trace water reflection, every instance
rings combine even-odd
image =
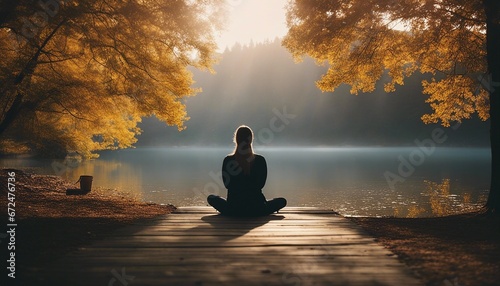
[[[334,209],[345,215],[413,217],[438,216],[477,209],[483,205],[487,197],[490,178],[490,154],[488,149],[464,149],[444,148],[436,151],[405,181],[391,188],[385,179],[384,172],[398,170],[398,156],[412,151],[408,148],[265,148],[255,150],[267,158],[269,175],[264,191],[267,197],[285,196],[290,206],[311,206]],[[232,148],[224,148],[146,148],[105,152],[96,160],[72,163],[21,159],[14,160],[0,159],[1,167],[36,167],[37,171],[48,174],[55,174],[54,164],[61,167],[56,171],[69,181],[75,182],[81,174],[94,175],[94,186],[122,190],[145,201],[183,206],[206,204],[205,194],[212,193],[226,195],[220,176],[220,167],[222,159]]]
[[[476,191],[474,197],[471,192],[461,191],[459,187],[454,193],[452,186],[451,178],[445,178],[438,182],[427,180],[423,180],[423,190],[420,194],[420,198],[413,199],[402,195],[397,195],[396,200],[392,201],[394,217],[405,217],[409,218],[437,216],[443,216],[466,212],[474,211],[479,209],[483,206],[487,199],[488,194],[488,190]]]
[[[456,213],[458,209],[464,212],[471,211],[476,209],[485,203],[487,198],[487,192],[480,193],[478,198],[474,200],[471,193],[467,192],[460,193],[451,193],[451,180],[448,177],[440,182],[425,181],[427,188],[423,196],[428,196],[431,210],[434,216],[444,216]]]
[[[430,206],[433,214],[437,216],[442,216],[447,215],[452,213],[452,209],[457,199],[458,195],[451,195],[450,190],[450,179],[446,178],[439,183],[430,181],[424,181],[426,185],[426,191],[424,195],[428,195],[429,199]]]
[[[71,182],[76,182],[81,175],[93,175],[93,186],[109,189],[110,192],[119,191],[125,194],[129,197],[133,197],[144,201],[144,193],[142,188],[143,180],[142,171],[140,168],[136,168],[131,164],[113,160],[109,161],[105,160],[90,160],[88,161],[83,161],[78,164],[71,165],[65,164],[66,168],[60,169],[58,171],[58,175]]]

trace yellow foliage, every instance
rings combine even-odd
[[[10,22],[0,26],[0,80],[2,84],[0,91],[0,124],[7,116],[7,112],[14,104],[16,98],[22,98],[21,107],[14,122],[1,136],[28,140],[32,146],[54,143],[67,151],[75,151],[89,158],[98,150],[131,147],[136,141],[135,136],[141,132],[136,125],[144,117],[154,115],[169,125],[177,126],[180,131],[188,119],[183,101],[185,97],[195,95],[200,90],[191,88],[193,81],[188,66],[211,70],[216,46],[213,36],[214,31],[220,28],[220,22],[214,20],[221,13],[223,0],[197,1],[148,1],[89,0],[76,2],[67,1],[60,5],[57,12],[48,16],[48,21],[32,35],[22,34],[27,17],[38,10],[29,3],[20,1],[18,14],[12,16]]]
[[[426,102],[429,102],[435,113],[424,115],[421,119],[426,123],[436,123],[440,121],[446,127],[450,126],[450,122],[460,122],[464,119],[469,119],[473,113],[477,112],[480,118],[484,120],[488,119],[487,106],[483,106],[487,99],[488,93],[482,88],[478,93],[474,88],[476,85],[475,81],[467,76],[457,75],[455,76],[449,76],[439,81],[434,80],[431,82],[423,81],[423,92],[430,95]]]
[[[472,198],[470,193],[464,193],[463,196],[463,203],[466,204],[470,204],[472,202]]]
[[[413,205],[409,207],[408,212],[406,217],[409,218],[416,218],[420,216],[421,214],[425,212],[425,209],[416,205]]]
[[[444,216],[452,214],[452,202],[449,198],[450,194],[450,179],[443,179],[441,183],[438,183],[430,181],[425,181],[426,185],[426,193],[429,197],[430,204],[433,215],[438,216]]]
[[[488,92],[480,83],[479,75],[486,73],[485,44],[485,18],[481,0],[465,1],[446,0],[440,1],[431,1],[409,0],[402,1],[382,0],[375,1],[357,0],[347,2],[338,0],[324,1],[293,0],[289,4],[287,12],[287,23],[289,30],[282,44],[291,52],[296,59],[300,59],[305,55],[309,55],[319,63],[328,63],[329,69],[316,84],[322,91],[334,91],[340,84],[345,83],[351,86],[351,93],[374,91],[376,83],[386,71],[390,80],[384,83],[384,91],[389,92],[395,91],[397,85],[404,85],[404,79],[417,71],[434,75],[432,81],[423,83],[423,93],[429,95],[427,101],[435,112],[423,116],[422,120],[427,123],[439,122],[445,126],[449,126],[451,122],[469,118],[475,113],[483,120],[487,120],[489,116]]]

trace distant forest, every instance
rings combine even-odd
[[[256,145],[281,146],[288,145],[311,146],[413,146],[416,139],[420,140],[430,138],[434,128],[443,128],[449,137],[441,146],[489,146],[489,121],[483,122],[476,118],[464,121],[460,127],[455,130],[437,125],[425,125],[420,119],[422,115],[432,112],[425,100],[426,96],[421,93],[421,81],[426,78],[425,75],[412,76],[403,86],[398,86],[394,93],[384,93],[382,80],[374,92],[355,95],[349,93],[350,86],[342,86],[333,93],[323,93],[315,86],[315,82],[326,71],[326,67],[316,65],[313,60],[306,58],[298,64],[282,46],[279,39],[270,42],[245,46],[237,45],[222,52],[220,62],[214,68],[217,73],[213,74],[193,69],[195,87],[200,87],[204,91],[193,97],[187,98],[185,102],[190,120],[186,122],[186,129],[179,133],[176,127],[169,127],[154,118],[145,118],[140,126],[143,131],[136,146],[206,146],[231,145],[232,134],[237,126],[244,124],[249,125],[256,134]],[[296,116],[284,125],[277,114],[285,112]]]

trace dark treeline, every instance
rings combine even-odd
[[[476,118],[465,121],[458,129],[444,128],[438,125],[425,125],[419,117],[431,111],[422,92],[421,81],[425,79],[425,75],[413,76],[402,86],[397,87],[396,92],[384,93],[382,81],[374,92],[356,95],[349,94],[349,86],[342,86],[333,93],[323,93],[313,83],[326,71],[326,67],[318,66],[309,57],[297,64],[276,38],[273,42],[247,46],[235,45],[231,50],[227,49],[221,56],[219,64],[215,66],[216,74],[193,70],[196,86],[202,88],[203,92],[186,100],[188,114],[191,119],[186,122],[186,130],[178,133],[177,128],[168,127],[153,118],[145,118],[140,127],[144,130],[136,146],[227,145],[236,127],[241,124],[246,124],[255,129],[258,145],[329,145],[344,146],[348,145],[371,146],[412,146],[416,139],[430,138],[434,128],[443,128],[448,138],[442,146],[489,146],[489,122],[482,122]],[[296,116],[285,121],[285,125],[278,114],[285,113]]]

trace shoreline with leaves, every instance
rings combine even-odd
[[[168,214],[176,208],[171,205],[161,205],[141,202],[117,190],[96,189],[84,196],[66,196],[65,190],[73,185],[56,176],[38,175],[15,170],[19,180],[17,214],[19,221],[18,246],[20,251],[18,258],[23,267],[39,267],[57,259],[108,234],[121,227],[160,215]],[[500,256],[500,220],[498,216],[484,216],[479,213],[468,213],[459,215],[431,218],[349,218],[360,225],[386,247],[396,254],[427,285],[493,285],[500,280],[500,261],[496,258]],[[3,184],[8,175],[5,169],[0,175]],[[0,208],[2,217],[7,213],[3,203]],[[2,197],[7,197],[3,193],[6,188],[2,188]]]
[[[420,278],[425,285],[461,286],[470,285],[497,285],[500,280],[500,227],[500,217],[496,215],[486,215],[480,212],[474,212],[463,214],[429,218],[350,218],[362,227],[380,243],[397,255],[399,260],[406,264],[416,276]]]
[[[13,169],[3,169],[0,173],[0,194],[1,198],[0,211],[0,220],[7,222],[7,185],[9,173],[15,173],[15,191],[16,249],[16,276],[22,281],[36,278],[30,276],[29,268],[36,267],[43,267],[86,245],[111,233],[119,228],[170,213],[176,208],[171,205],[162,205],[143,202],[129,194],[120,191],[100,188],[95,188],[89,193],[83,196],[66,195],[66,189],[75,187],[73,183],[65,181],[59,176],[41,175]],[[5,242],[5,230],[3,226],[0,230],[0,253],[7,255],[7,248]]]

